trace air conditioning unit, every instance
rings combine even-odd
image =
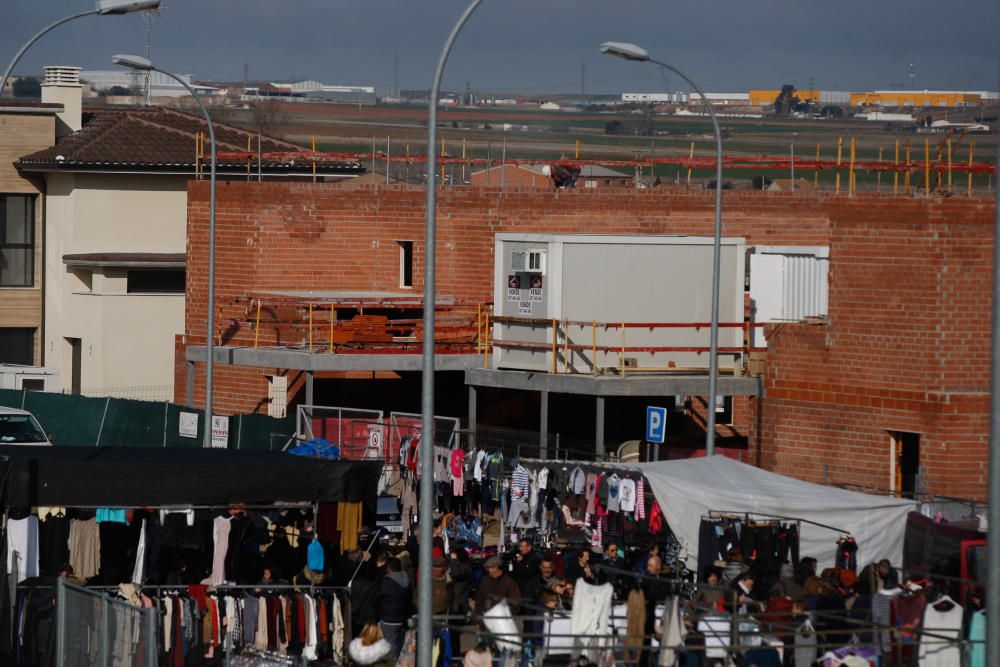
[[[516,273],[532,273],[545,274],[545,251],[540,249],[526,251],[520,250],[511,252],[511,270]]]
[[[514,251],[511,255],[511,270],[514,272],[525,272],[527,265],[527,252],[523,251]]]

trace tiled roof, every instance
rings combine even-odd
[[[205,132],[205,149],[201,164],[207,174],[210,150],[206,124],[202,117],[162,107],[137,108],[84,111],[82,128],[59,139],[54,146],[20,158],[15,164],[19,168],[27,171],[56,169],[70,171],[85,168],[93,168],[120,171],[193,171],[196,161],[197,132]],[[249,139],[254,153],[257,149],[257,135],[235,127],[214,123],[218,153],[246,151]],[[261,167],[270,174],[312,172],[312,164],[293,164],[266,160]],[[303,151],[301,146],[264,136],[260,148],[263,153]],[[319,173],[363,173],[364,169],[360,164],[349,162],[327,163],[316,166]],[[220,163],[218,169],[246,169],[246,162]]]

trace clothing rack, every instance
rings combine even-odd
[[[741,518],[745,517],[745,522],[749,523],[752,516],[778,520],[791,521],[802,523],[806,523],[830,530],[841,534],[851,536],[850,531],[845,530],[814,521],[797,517],[774,515],[756,512],[740,512],[729,510],[709,510],[707,518]]]
[[[133,505],[110,504],[100,505],[82,505],[76,504],[55,506],[70,509],[81,509],[86,510],[109,509],[144,510],[149,511],[158,510],[182,512],[192,510],[257,510],[290,509],[306,509],[315,507],[317,503],[303,502],[276,502],[269,504],[244,504],[240,503],[220,504],[161,505],[155,504]]]
[[[632,475],[644,476],[640,469],[632,465],[619,463],[607,463],[577,460],[541,459],[519,458],[518,463],[529,469],[537,469],[557,466],[564,466],[568,468],[579,467],[586,472],[617,472]]]

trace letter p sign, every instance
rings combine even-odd
[[[650,442],[661,444],[664,442],[665,430],[667,414],[666,408],[661,407],[647,406],[646,433],[646,440]]]

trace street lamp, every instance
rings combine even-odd
[[[434,151],[437,140],[437,108],[441,77],[450,52],[458,34],[482,0],[472,0],[453,27],[445,42],[433,77],[428,104],[428,124],[425,237],[425,248],[423,314],[424,334],[422,353],[421,443],[419,500],[418,603],[417,665],[428,666],[433,663],[433,584],[432,559],[434,490],[433,469],[434,423],[434,379],[435,369],[434,346],[435,334],[436,190],[437,186],[435,177],[437,162]]]
[[[11,61],[0,80],[0,98],[3,95],[8,79],[14,68],[27,50],[39,39],[51,30],[74,19],[92,15],[116,15],[157,8],[162,0],[96,0],[94,9],[89,10],[65,17],[45,27],[24,44]]]
[[[213,374],[214,368],[214,304],[215,256],[216,192],[216,142],[213,124],[209,112],[194,89],[180,77],[168,71],[155,67],[148,59],[133,55],[115,55],[112,59],[113,63],[133,70],[158,72],[177,81],[189,92],[202,111],[207,124],[211,146],[209,245],[207,311],[205,413],[205,422],[203,436],[203,446],[207,448],[212,446]]]
[[[715,185],[715,211],[712,295],[710,335],[710,346],[709,393],[707,409],[706,455],[713,456],[715,447],[716,402],[718,366],[718,335],[719,313],[720,263],[721,248],[722,174],[723,155],[721,133],[713,107],[698,86],[685,74],[669,64],[653,59],[645,49],[630,43],[614,42],[606,42],[600,45],[600,52],[633,61],[650,62],[674,73],[684,79],[700,97],[712,120],[716,139],[717,165],[717,173]]]

